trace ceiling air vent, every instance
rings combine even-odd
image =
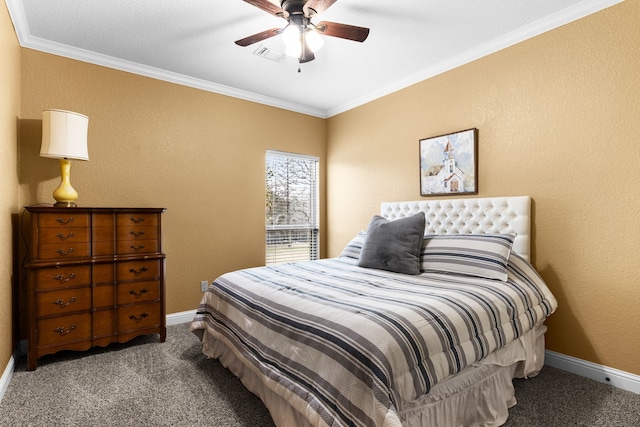
[[[274,61],[279,63],[283,62],[286,56],[284,53],[281,53],[267,47],[260,45],[254,52],[255,55]]]

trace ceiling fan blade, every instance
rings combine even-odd
[[[325,21],[323,21],[315,25],[317,31],[324,35],[346,39],[355,41],[362,42],[369,36],[369,28],[355,26]]]
[[[320,14],[334,4],[338,0],[310,0],[306,2],[303,8],[304,12],[306,16],[311,16],[314,14]],[[310,10],[314,12],[310,14]]]
[[[274,4],[268,0],[242,0],[266,12],[276,16],[286,18],[289,14],[284,10],[280,7]]]
[[[257,42],[261,41],[279,34],[282,32],[282,28],[271,28],[273,29],[266,30],[256,34],[249,36],[239,40],[235,41],[235,44],[244,47],[248,46]]]

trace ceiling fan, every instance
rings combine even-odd
[[[280,7],[268,0],[242,0],[273,15],[284,19],[289,23],[283,28],[272,28],[235,41],[237,45],[244,47],[277,35],[282,34],[289,54],[298,57],[299,63],[305,63],[315,59],[315,53],[323,43],[319,35],[323,35],[362,42],[368,37],[369,29],[367,28],[325,21],[314,24],[310,21],[312,17],[323,12],[338,0],[280,0]]]

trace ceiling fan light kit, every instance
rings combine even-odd
[[[313,53],[317,52],[323,45],[324,41],[313,26],[300,26],[292,24],[288,24],[282,32],[282,37],[287,49],[287,55],[299,58],[305,53],[304,46],[308,46],[308,48]]]
[[[300,64],[315,60],[315,53],[321,48],[324,43],[321,35],[330,36],[359,42],[363,42],[368,36],[369,32],[368,28],[324,21],[314,25],[311,21],[312,17],[324,11],[338,0],[282,0],[279,7],[267,0],[243,0],[246,2],[272,15],[285,19],[289,23],[283,28],[274,28],[260,32],[236,41],[237,45],[245,47],[263,40],[282,34],[288,55],[297,57]]]

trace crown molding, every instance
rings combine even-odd
[[[326,118],[326,111],[308,106],[290,102],[219,84],[148,66],[55,42],[31,36],[21,0],[5,0],[19,41],[22,47],[110,68],[160,80],[240,99],[321,118]]]
[[[622,2],[623,0],[594,0],[580,3],[518,29],[436,64],[409,77],[356,100],[328,110],[327,117],[331,117],[375,100],[451,70],[532,38]]]
[[[106,67],[180,85],[186,86],[214,93],[295,112],[326,119],[326,111],[307,106],[289,102],[220,84],[215,83],[152,67],[70,46],[35,37],[28,36],[26,40],[20,42],[23,47]]]
[[[347,103],[325,110],[290,102],[219,84],[135,63],[31,36],[21,0],[5,0],[15,28],[20,46],[106,67],[198,89],[321,118],[328,118],[365,104],[499,51],[622,2],[623,0],[591,0],[582,2],[495,39],[434,65],[411,76]]]

